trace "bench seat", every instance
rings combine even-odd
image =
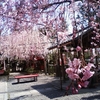
[[[37,77],[40,75],[36,74],[31,74],[29,75],[24,75],[16,76],[13,78],[17,79],[18,84],[19,82],[19,80],[25,78],[32,78],[33,77],[35,82],[36,80],[37,82]]]

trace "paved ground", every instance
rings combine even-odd
[[[87,89],[81,89],[78,94],[69,94],[68,96],[64,96],[65,90],[64,90],[67,85],[69,84],[68,81],[62,85],[63,90],[60,90],[60,82],[59,78],[52,77],[44,75],[45,74],[40,74],[38,78],[38,81],[36,82],[32,81],[32,79],[21,79],[21,82],[19,83],[18,84],[16,79],[14,79],[14,75],[20,74],[18,73],[11,73],[9,77],[9,79],[5,76],[0,76],[0,100],[100,100],[100,86],[96,87],[97,88]]]
[[[5,76],[0,76],[0,100],[7,100],[8,99],[7,86],[7,77]]]

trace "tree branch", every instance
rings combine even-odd
[[[68,3],[71,4],[71,0],[63,0],[65,1],[51,3],[50,4],[42,5],[41,9],[44,10],[48,9],[49,8],[54,5],[58,5],[59,3],[59,5],[64,3]],[[39,8],[40,7],[37,6],[33,7],[33,10],[35,10]],[[78,1],[83,1],[81,0],[75,0],[75,2]]]

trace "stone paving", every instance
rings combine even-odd
[[[7,77],[5,76],[0,76],[0,100],[7,100],[8,99],[7,86]]]
[[[18,84],[16,79],[14,79],[14,75],[16,75],[19,73],[11,73],[8,80],[6,76],[5,75],[2,79],[0,75],[0,100],[100,100],[100,86],[96,87],[97,88],[87,89],[81,89],[78,94],[69,94],[68,96],[64,96],[66,86],[68,85],[68,82],[64,83],[63,84],[62,86],[63,90],[60,90],[60,80],[59,78],[51,77],[47,75],[41,74],[39,74],[38,81],[36,82],[32,81],[32,79],[31,78],[27,79],[21,79],[21,82],[19,83]]]

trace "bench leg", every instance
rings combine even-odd
[[[17,79],[18,84],[19,83],[19,79]]]
[[[34,81],[37,81],[37,77],[34,77]]]
[[[36,81],[36,78],[34,76],[34,81]]]
[[[35,81],[37,81],[37,77],[35,77]]]

